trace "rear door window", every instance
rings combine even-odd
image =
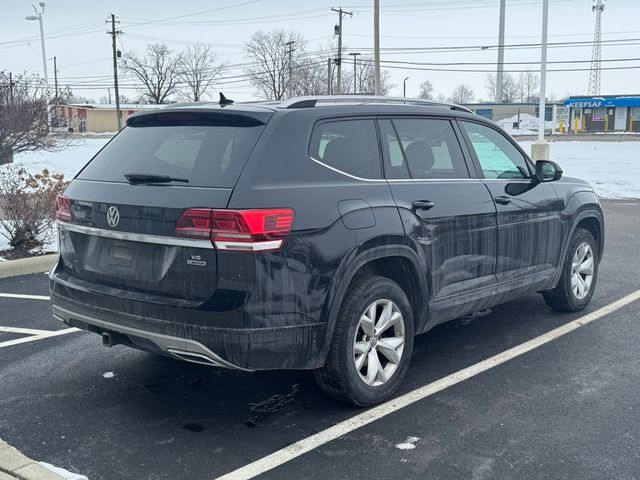
[[[264,127],[263,121],[239,115],[219,114],[181,114],[160,114],[134,119],[102,150],[90,162],[80,173],[77,178],[85,180],[116,182],[126,183],[125,173],[139,173],[161,175],[190,180],[186,186],[209,187],[234,187],[241,172]]]
[[[383,147],[385,154],[385,173],[387,178],[392,179],[412,178],[417,179],[452,179],[469,178],[469,174],[463,154],[450,121],[445,119],[425,118],[407,118],[403,119],[382,120],[380,124]]]
[[[372,179],[382,179],[380,157],[375,123],[373,119],[355,119],[353,120],[340,120],[324,122],[316,125],[312,136],[310,152],[312,158],[330,167],[347,174],[361,178]]]

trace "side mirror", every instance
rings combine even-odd
[[[535,165],[535,177],[538,182],[548,182],[558,180],[562,177],[563,171],[561,167],[556,163],[552,161],[546,160],[538,160]]]

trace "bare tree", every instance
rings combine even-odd
[[[433,100],[433,93],[434,89],[432,84],[429,80],[425,80],[420,84],[418,98],[426,100]]]
[[[521,72],[519,76],[519,85],[521,98],[521,102],[532,102],[536,101],[539,97],[539,89],[540,79],[538,74],[530,70],[525,71],[527,72]]]
[[[54,150],[64,142],[64,138],[50,135],[48,124],[48,105],[46,84],[37,76],[24,74],[11,76],[8,72],[0,71],[0,165],[13,162],[13,154],[29,151],[40,150]]]
[[[256,31],[245,46],[246,53],[252,64],[246,71],[253,85],[258,88],[263,98],[270,100],[280,100],[284,98],[289,87],[289,82],[293,80],[289,78],[289,61],[291,57],[292,69],[300,63],[305,46],[303,38],[300,33],[294,31],[274,30],[270,32]],[[294,42],[293,46],[294,50],[290,58],[287,52],[286,43]]]
[[[374,81],[374,64],[372,56],[363,56],[358,59],[356,67],[356,91],[360,94],[373,94],[375,90]],[[395,85],[391,83],[391,74],[386,70],[381,70],[380,91],[381,95],[388,95],[389,92]],[[343,77],[342,79],[343,85],[349,85],[353,86],[354,82],[353,77],[353,72],[348,69],[343,69]],[[334,85],[333,91],[336,91],[337,85]]]
[[[300,59],[299,63],[294,66],[293,73],[293,80],[294,84],[293,89],[294,95],[298,96],[311,95],[324,95],[328,93],[328,84],[327,61],[319,57]]]
[[[435,98],[436,101],[439,102],[444,103],[448,101],[447,97],[444,94],[440,93],[442,94],[438,94]]]
[[[139,57],[134,53],[130,53],[125,56],[124,65],[125,70],[135,76],[142,85],[142,89],[145,96],[149,98],[151,103],[160,104],[165,103],[172,94],[175,93],[178,85],[181,62],[182,58],[181,54],[174,55],[172,51],[164,44],[149,44],[146,53],[143,57]]]
[[[198,43],[193,46],[189,46],[186,52],[182,55],[179,72],[179,78],[186,85],[182,93],[190,100],[196,102],[200,101],[202,97],[210,88],[215,80],[220,75],[225,65],[216,63],[216,55],[212,50],[211,46],[204,44]]]
[[[460,104],[469,103],[473,101],[475,97],[473,90],[468,86],[464,84],[459,84],[453,91],[449,100],[453,103]]]
[[[485,85],[488,94],[491,101],[503,103],[512,103],[521,100],[521,94],[520,83],[516,80],[514,76],[506,72],[503,77],[503,86],[501,98],[496,98],[497,93],[496,84],[496,74],[488,74]]]

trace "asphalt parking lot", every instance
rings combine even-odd
[[[337,403],[321,394],[309,372],[265,372],[249,374],[183,363],[122,347],[104,348],[98,335],[82,332],[68,332],[55,336],[46,336],[68,328],[51,317],[45,274],[0,279],[0,314],[0,438],[32,457],[85,475],[90,479],[215,479],[364,412],[360,409]],[[264,470],[259,479],[409,478],[463,479],[469,478],[640,479],[640,301],[636,301],[524,354],[406,406],[360,428],[345,430],[340,436],[274,468]],[[640,201],[609,201],[604,203],[607,225],[605,254],[595,295],[587,311],[576,314],[561,314],[550,310],[537,294],[497,307],[488,314],[448,322],[417,339],[410,371],[398,395],[415,390],[577,319],[640,289]]]

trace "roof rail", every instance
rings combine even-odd
[[[376,103],[402,104],[420,106],[442,107],[472,113],[472,111],[460,105],[432,101],[412,98],[398,97],[392,97],[368,95],[338,95],[334,96],[328,95],[321,95],[319,96],[306,96],[293,98],[282,102],[277,106],[280,108],[292,109],[301,108],[313,108],[319,103],[353,103],[357,104]]]

